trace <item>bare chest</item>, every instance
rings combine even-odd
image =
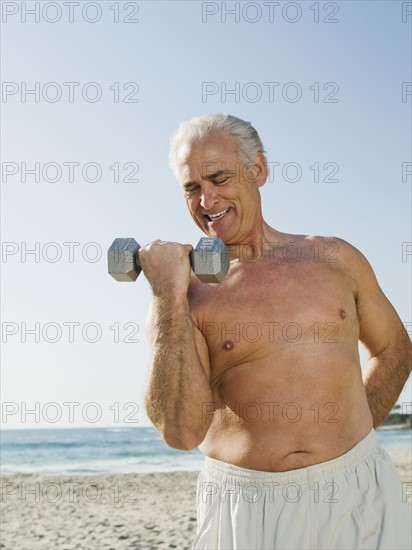
[[[260,360],[269,360],[287,354],[318,353],[331,351],[321,344],[337,345],[357,342],[359,330],[355,298],[354,282],[345,272],[333,266],[304,262],[294,264],[283,262],[270,262],[253,265],[235,266],[221,285],[200,285],[190,298],[193,315],[208,344],[212,378],[216,377],[229,367]]]

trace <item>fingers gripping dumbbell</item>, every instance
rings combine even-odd
[[[189,256],[191,266],[195,274],[200,281],[206,283],[220,283],[224,278],[229,268],[230,262],[229,254],[225,245],[221,239],[217,238],[201,238],[195,249],[191,251]],[[140,245],[132,238],[116,238],[108,250],[108,271],[111,276],[118,281],[127,282],[134,282],[142,270],[139,259],[139,253]]]

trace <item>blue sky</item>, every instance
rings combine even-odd
[[[2,2],[2,241],[2,398],[12,412],[2,427],[106,426],[114,424],[116,407],[120,407],[119,423],[132,411],[140,426],[149,424],[142,407],[150,354],[144,334],[145,317],[151,290],[143,276],[134,285],[116,284],[106,273],[106,250],[116,236],[133,236],[142,244],[158,238],[196,244],[201,235],[189,216],[181,193],[168,165],[169,140],[181,120],[206,113],[227,112],[252,122],[260,134],[270,162],[279,163],[262,191],[263,212],[268,223],[280,231],[339,236],[354,244],[368,257],[383,289],[410,331],[412,322],[410,281],[412,256],[402,256],[402,243],[411,243],[411,175],[402,178],[402,164],[411,163],[411,96],[401,84],[411,82],[411,3],[394,1],[294,2],[122,2],[80,3],[71,16],[62,2],[60,15],[48,2],[39,2],[37,19],[23,10],[36,9],[34,2]],[[90,403],[98,403],[102,416],[95,424],[79,412]],[[29,173],[23,182],[24,165],[31,170],[39,163],[39,182]],[[290,163],[296,163],[301,171],[300,181],[292,182]],[[20,417],[23,409],[33,409],[38,401],[41,414]],[[410,380],[399,400],[412,402]],[[336,168],[335,182],[323,181],[330,170],[323,166]],[[67,403],[79,403],[70,424]],[[24,330],[39,327],[38,343],[33,334],[24,336]],[[319,163],[320,181],[314,181],[313,164]],[[63,415],[55,423],[52,402]],[[239,22],[230,14],[223,15],[225,10],[237,9]],[[23,92],[37,86],[38,97]],[[69,181],[69,162],[74,170],[74,181]],[[74,91],[70,102],[68,82]],[[118,166],[120,182],[114,181]]]

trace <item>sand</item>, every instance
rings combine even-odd
[[[90,550],[111,549],[115,550],[130,549],[189,549],[196,532],[196,485],[198,472],[175,472],[171,473],[121,474],[93,476],[59,477],[23,475],[2,477],[2,515],[0,548],[4,550],[60,550],[79,549]],[[411,491],[412,467],[411,449],[389,451],[402,481],[408,484]]]

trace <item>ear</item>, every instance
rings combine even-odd
[[[268,174],[267,165],[266,159],[263,153],[259,151],[256,156],[255,163],[257,171],[257,175],[256,182],[257,186],[259,187],[263,186],[266,182]]]

